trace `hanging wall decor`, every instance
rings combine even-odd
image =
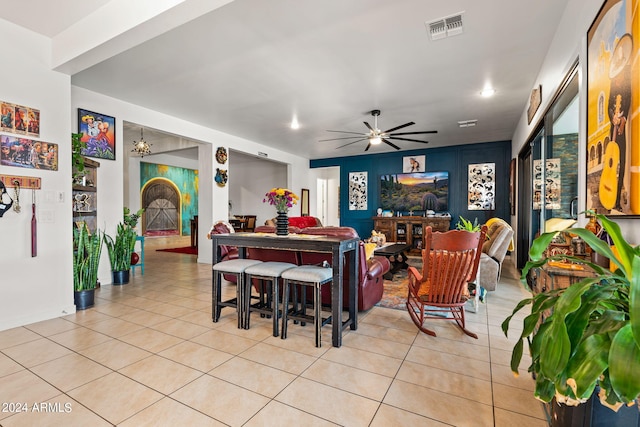
[[[587,33],[587,75],[584,80],[587,84],[587,127],[586,131],[587,155],[586,209],[610,216],[640,216],[640,145],[638,141],[638,110],[640,103],[637,93],[639,51],[637,47],[640,33],[637,23],[637,2],[629,0],[605,0]]]
[[[544,176],[545,188],[545,209],[561,209],[561,162],[560,158],[554,158],[552,159],[547,159]],[[533,167],[534,167],[533,192],[533,209],[540,209],[542,201],[542,190],[543,178],[541,160],[534,160]]]
[[[83,134],[81,141],[86,142],[87,146],[82,150],[82,154],[86,156],[97,158],[112,160],[116,160],[116,143],[115,118],[110,116],[89,111],[84,109],[78,108],[78,132]]]
[[[468,210],[495,210],[495,163],[484,163],[482,164],[468,164]]]
[[[40,137],[40,110],[3,101],[0,101],[0,130],[6,132],[18,134],[23,134],[36,137]]]
[[[214,179],[217,185],[221,187],[223,187],[226,185],[228,178],[227,174],[227,170],[223,170],[218,168]]]
[[[349,172],[349,210],[367,210],[367,198],[368,176],[368,172],[365,171],[361,172]]]
[[[0,138],[0,164],[7,166],[56,171],[58,170],[58,144],[56,144],[24,138],[2,135]]]
[[[218,147],[216,151],[216,159],[219,164],[223,164],[226,163],[228,156],[227,154],[227,150],[223,147]]]
[[[410,173],[425,172],[426,168],[426,155],[420,155],[418,156],[411,156],[403,157],[403,173]]]

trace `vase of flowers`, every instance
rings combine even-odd
[[[276,224],[276,235],[288,235],[288,210],[295,204],[297,204],[298,196],[289,189],[279,188],[273,188],[268,192],[266,193],[263,201],[275,206],[277,211]]]

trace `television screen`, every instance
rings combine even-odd
[[[444,212],[448,210],[448,200],[449,176],[448,172],[442,171],[437,172],[409,173],[381,175],[380,182],[380,203],[383,210],[391,210],[395,212],[424,211]]]

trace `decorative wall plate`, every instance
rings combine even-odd
[[[216,159],[219,164],[223,164],[226,163],[227,159],[228,158],[226,149],[223,147],[218,147],[216,151]]]
[[[217,168],[217,172],[214,179],[218,186],[223,187],[226,185],[228,178],[227,174],[227,170],[224,170]]]

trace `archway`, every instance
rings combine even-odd
[[[153,178],[144,185],[141,196],[142,206],[145,210],[142,223],[142,230],[145,235],[181,235],[181,196],[179,190],[172,181],[164,178]]]

